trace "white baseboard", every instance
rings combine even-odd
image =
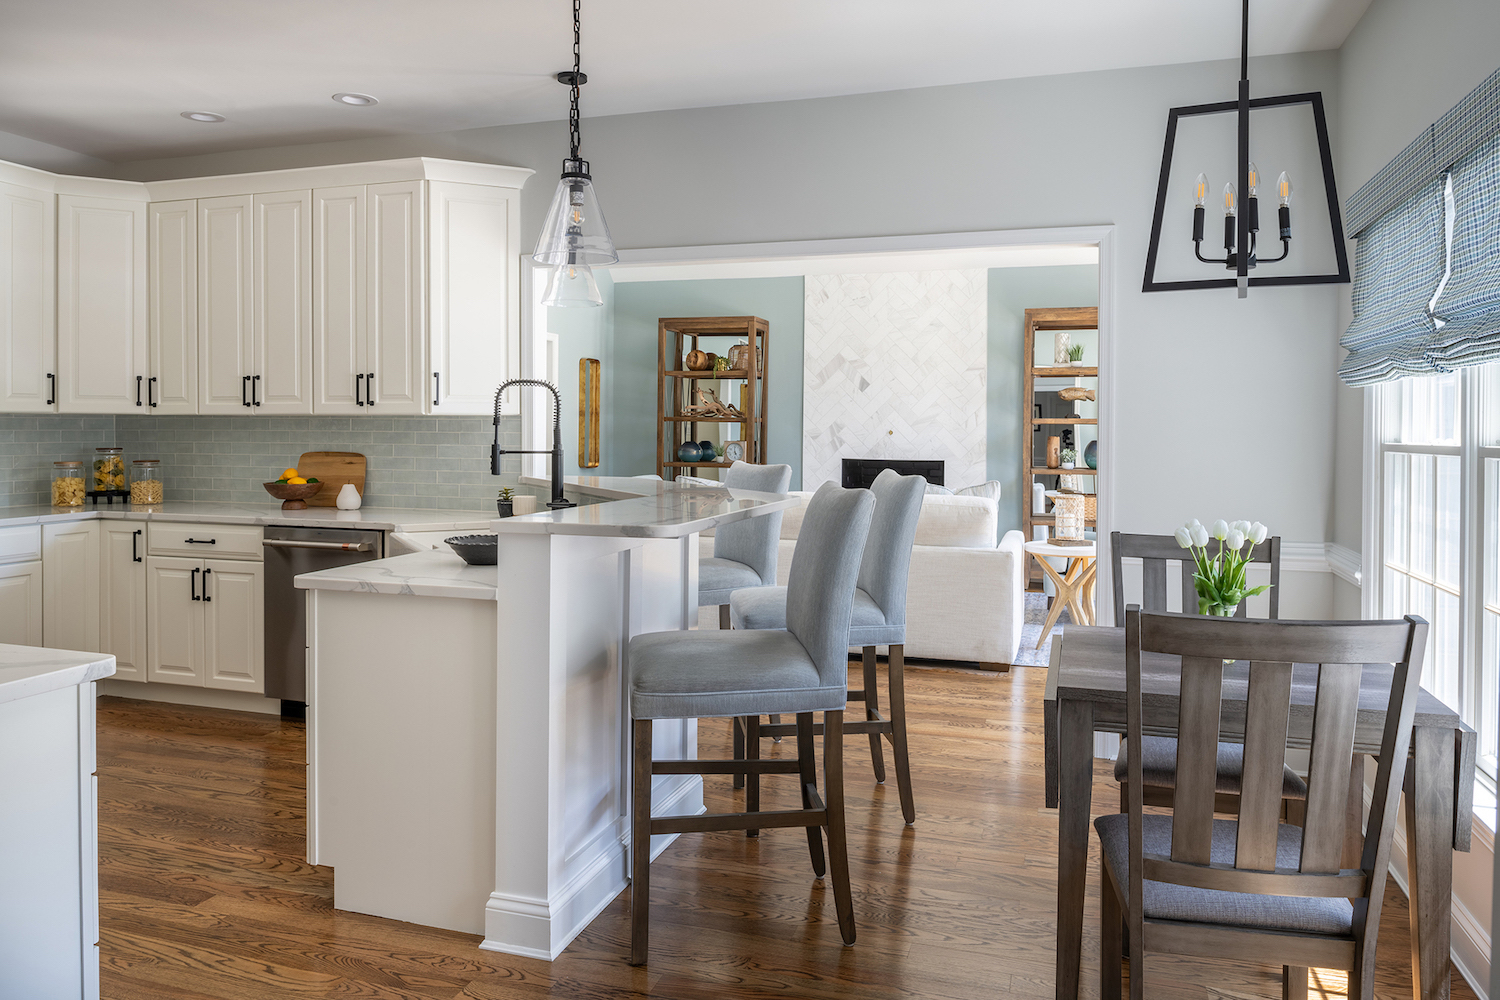
[[[281,712],[281,700],[269,698],[259,694],[158,683],[148,683],[110,679],[98,681],[98,694],[138,700],[275,715]]]

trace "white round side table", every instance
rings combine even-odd
[[[1085,545],[1060,545],[1050,540],[1027,542],[1023,549],[1034,556],[1045,574],[1052,580],[1057,592],[1036,647],[1040,648],[1049,636],[1064,606],[1068,608],[1075,624],[1095,625],[1093,610],[1097,562],[1097,545],[1092,542]],[[1064,573],[1060,575],[1050,562],[1051,557],[1069,560]]]

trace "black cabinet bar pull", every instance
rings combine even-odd
[[[245,374],[242,378],[242,405],[247,407],[251,406],[248,396],[251,376]]]
[[[433,372],[434,384],[434,392],[433,405],[435,406],[439,405],[440,389],[440,372]]]
[[[216,544],[216,539],[200,540],[193,538],[184,539],[186,544],[205,544],[212,545]]]
[[[50,398],[46,401],[47,405],[52,405],[56,403],[56,376],[52,373],[48,373],[47,378],[49,381]]]
[[[158,378],[156,377],[149,377],[147,384],[147,389],[148,405],[153,408],[158,405],[155,399],[154,392]]]
[[[136,529],[132,535],[132,562],[141,562],[142,560],[138,550],[138,544],[142,534],[142,529]]]
[[[136,378],[137,383],[136,390],[136,397],[135,404],[138,408],[143,405],[142,396],[142,384],[145,377],[137,375]]]
[[[361,407],[365,405],[363,399],[362,394],[364,375],[361,373],[356,375],[356,405]]]
[[[375,373],[371,372],[367,374],[366,385],[366,395],[367,405],[372,407],[375,405],[373,399],[373,389]]]
[[[202,600],[197,591],[197,585],[198,575],[202,570],[199,568],[194,568],[191,572],[190,581],[191,599],[196,602]]]
[[[252,377],[251,386],[251,398],[253,406],[260,406],[261,404],[257,396],[258,384],[262,376],[256,375]]]
[[[212,572],[212,568],[205,568],[203,572],[202,589],[202,600],[205,602],[211,602],[212,598],[209,593],[209,577]]]

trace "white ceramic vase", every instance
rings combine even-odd
[[[1060,366],[1069,366],[1071,362],[1069,357],[1070,345],[1070,332],[1055,332],[1054,337],[1054,364]]]
[[[361,507],[362,499],[359,493],[351,483],[346,483],[341,488],[336,498],[336,507],[341,510],[357,510]]]

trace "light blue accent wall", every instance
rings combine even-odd
[[[546,331],[558,334],[558,387],[562,402],[561,425],[564,456],[564,475],[602,475],[611,450],[610,389],[607,376],[614,339],[614,282],[607,272],[596,270],[595,275],[604,303],[602,307],[546,307]],[[596,468],[582,468],[578,445],[579,401],[579,363],[582,358],[593,358],[601,361],[600,440],[601,465]]]
[[[801,489],[803,324],[804,284],[802,277],[787,277],[616,283],[614,287],[614,327],[605,385],[611,422],[610,443],[603,460],[608,475],[638,475],[656,472],[658,320],[665,317],[756,315],[768,321],[767,362],[769,384],[767,461],[792,466],[792,489]]]
[[[1022,422],[1025,309],[1031,308],[1082,307],[1098,305],[1098,270],[1096,264],[1040,267],[996,268],[988,270],[987,447],[987,476],[1002,483],[999,517],[999,532],[1021,528],[1025,503],[1029,503],[1028,489],[1021,476],[1022,448],[1027,431]]]

